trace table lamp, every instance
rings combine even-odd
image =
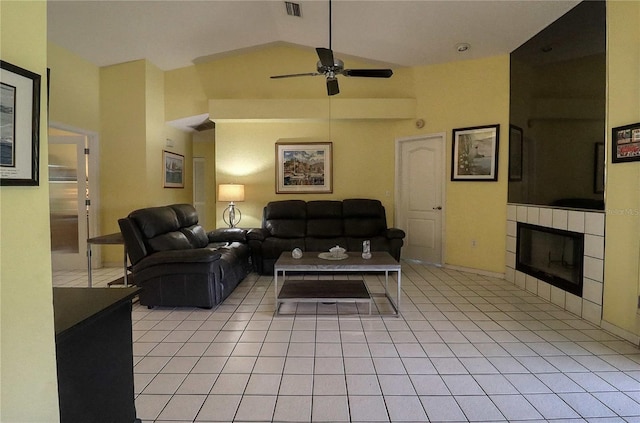
[[[235,206],[235,202],[239,202],[244,201],[244,184],[219,184],[218,189],[218,201],[230,202],[223,212],[223,220],[231,228],[235,227],[241,221],[241,211]]]

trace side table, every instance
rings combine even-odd
[[[128,266],[126,245],[124,243],[123,235],[119,232],[87,239],[87,252],[88,274],[88,287],[92,287],[92,266],[91,259],[92,255],[91,246],[92,244],[103,245],[123,245],[124,249],[124,276],[123,281],[126,288],[128,285]]]

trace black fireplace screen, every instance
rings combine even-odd
[[[523,223],[518,223],[517,229],[518,235],[516,253],[516,269],[578,296],[582,296],[583,253],[584,247],[584,234]]]

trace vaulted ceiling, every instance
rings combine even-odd
[[[50,41],[75,53],[98,66],[103,66],[145,58],[163,70],[180,68],[220,56],[275,43],[287,43],[310,47],[329,47],[329,2],[324,0],[299,1],[302,17],[287,16],[285,1],[204,0],[126,1],[104,0],[76,1],[48,0],[48,35]],[[401,0],[334,0],[332,6],[332,48],[337,53],[392,67],[415,66],[484,57],[509,53],[580,2],[576,0],[473,0],[469,1]],[[459,53],[455,47],[461,43],[467,43],[472,47],[464,53]]]

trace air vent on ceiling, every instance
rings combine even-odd
[[[285,1],[286,10],[288,15],[291,16],[301,17],[301,11],[300,4],[292,2]]]

